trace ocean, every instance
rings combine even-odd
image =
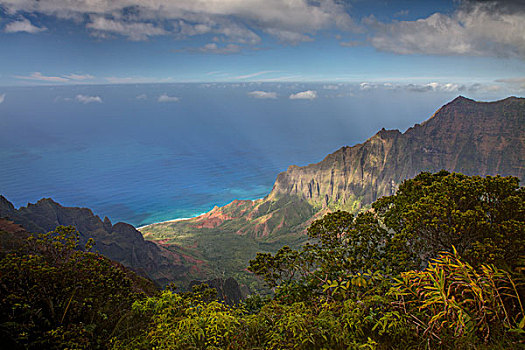
[[[271,189],[276,176],[290,165],[304,165],[320,161],[328,154],[343,146],[363,142],[383,127],[403,130],[430,117],[440,106],[456,97],[457,93],[437,93],[411,92],[407,90],[377,89],[370,91],[357,84],[255,83],[225,84],[180,83],[176,84],[102,85],[0,87],[0,94],[5,96],[0,106],[0,193],[18,207],[45,197],[51,198],[65,206],[89,207],[102,218],[107,215],[114,223],[120,221],[140,226],[156,222],[194,216],[237,199],[254,199],[264,197]],[[293,93],[311,91],[301,96],[310,99],[290,98]]]

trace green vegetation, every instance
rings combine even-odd
[[[131,335],[130,325],[127,321],[133,302],[157,292],[152,282],[137,276],[120,265],[98,254],[89,252],[92,241],[85,247],[86,251],[79,250],[77,233],[74,228],[60,226],[53,232],[30,237],[18,244],[19,248],[4,255],[0,262],[0,338],[0,343],[7,348],[50,349],[106,348],[111,338],[124,334]]]
[[[228,306],[214,299],[214,291],[203,285],[195,286],[193,292],[178,293],[169,288],[161,293],[145,293],[120,269],[98,255],[74,250],[74,240],[68,239],[72,231],[62,228],[52,235],[29,239],[29,245],[37,243],[40,248],[6,255],[0,263],[0,281],[3,332],[8,331],[12,341],[29,347],[84,348],[142,349],[510,349],[525,347],[525,312],[524,308],[525,276],[525,192],[515,177],[471,177],[442,171],[435,174],[423,173],[401,185],[396,195],[385,197],[375,202],[372,210],[356,215],[341,211],[328,214],[310,225],[307,243],[298,249],[284,246],[274,254],[261,252],[251,261],[249,269],[275,291],[272,296],[251,295],[242,305]]]

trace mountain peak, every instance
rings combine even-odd
[[[454,104],[468,102],[476,102],[475,100],[467,98],[461,95],[460,95],[457,97],[448,104]]]
[[[387,130],[389,129],[382,128],[381,130],[377,132],[375,136],[383,138],[387,138],[402,134],[401,133],[398,129]]]
[[[0,195],[0,212],[4,211],[8,212],[14,210],[16,210],[15,209],[14,205],[10,202],[2,195]]]
[[[33,205],[40,205],[47,204],[55,206],[61,206],[60,204],[56,202],[51,198],[43,198],[39,200]]]

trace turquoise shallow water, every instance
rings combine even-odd
[[[343,146],[362,142],[382,127],[404,129],[427,118],[441,105],[455,95],[424,95],[411,103],[413,95],[390,92],[364,92],[352,85],[326,88],[321,84],[172,84],[161,85],[81,86],[0,88],[5,97],[0,109],[0,192],[18,207],[49,196],[64,205],[89,207],[100,216],[108,216],[113,222],[124,221],[139,226],[155,222],[197,215],[236,199],[257,199],[269,193],[277,174],[292,164],[303,165],[319,161],[327,154]],[[318,91],[316,100],[290,100],[288,95],[308,89]],[[251,97],[248,91],[276,91],[277,99],[262,100]],[[159,102],[159,96],[164,94],[179,100],[170,102]],[[100,101],[86,103],[78,96],[99,97]]]

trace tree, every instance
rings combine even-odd
[[[420,268],[430,259],[434,258],[442,251],[451,251],[453,245],[461,257],[474,266],[478,266],[482,263],[492,263],[508,269],[517,269],[523,262],[525,242],[525,189],[519,186],[519,180],[514,177],[470,176],[442,171],[434,174],[423,173],[401,184],[395,195],[381,198],[372,205],[392,235],[392,243],[389,247],[389,254],[400,270]]]
[[[302,299],[308,295],[313,296],[313,292],[320,292],[327,281],[349,279],[370,269],[379,270],[387,268],[388,260],[385,254],[385,248],[388,244],[388,233],[381,225],[376,215],[371,212],[361,213],[355,216],[347,212],[340,211],[328,214],[313,223],[308,229],[309,242],[300,250],[294,250],[286,246],[282,248],[274,255],[267,253],[258,253],[255,259],[250,261],[248,269],[258,275],[262,276],[271,287],[279,286],[281,290],[286,289],[287,293],[296,293],[294,300]]]

